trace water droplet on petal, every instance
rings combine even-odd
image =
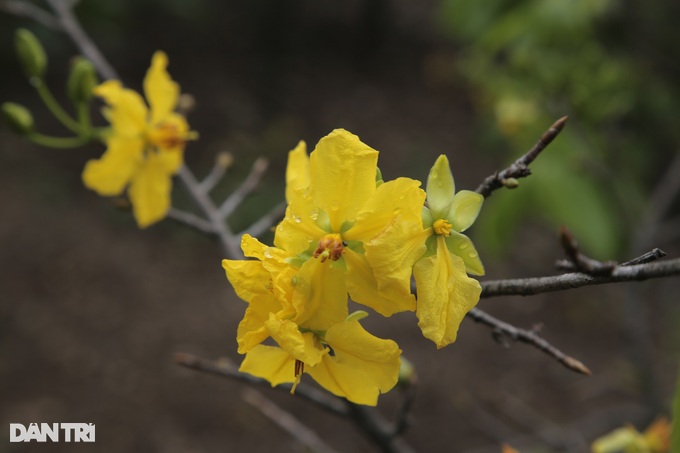
[[[319,215],[319,210],[317,209],[313,209],[315,210],[310,211],[309,215],[311,219],[311,220],[315,221],[318,219]]]
[[[468,248],[468,244],[467,243],[463,243],[459,244],[459,250],[464,250]]]

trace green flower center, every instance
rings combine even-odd
[[[449,237],[452,229],[452,224],[447,221],[448,220],[442,219],[437,219],[433,224],[433,229],[436,234],[446,236],[444,237]]]

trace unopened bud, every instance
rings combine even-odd
[[[47,57],[43,47],[39,40],[31,31],[22,28],[18,30],[15,35],[15,48],[21,64],[27,76],[32,77],[43,77],[47,66]]]
[[[98,85],[98,79],[94,67],[90,61],[80,56],[74,60],[68,80],[67,85],[68,95],[72,102],[76,104],[87,103],[93,95],[92,91],[94,87]]]
[[[405,387],[417,383],[417,377],[414,365],[404,357],[402,355],[401,360],[398,381],[398,385]]]
[[[519,185],[519,181],[515,178],[510,177],[502,180],[502,184],[507,188],[512,189],[517,188]]]
[[[34,124],[32,115],[28,109],[16,103],[6,102],[1,105],[2,114],[12,130],[21,135],[27,135],[33,132]]]

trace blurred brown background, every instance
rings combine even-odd
[[[237,161],[214,194],[218,200],[239,184],[258,155],[272,160],[264,183],[242,208],[232,226],[238,231],[282,200],[286,153],[303,138],[311,149],[320,137],[341,126],[381,152],[380,165],[386,180],[404,175],[423,180],[437,155],[448,154],[458,188],[474,189],[484,177],[518,157],[559,115],[573,115],[568,127],[581,131],[592,147],[611,146],[617,150],[594,156],[604,168],[614,159],[617,179],[631,189],[630,204],[648,205],[656,184],[677,152],[677,132],[651,114],[665,117],[676,108],[660,101],[656,109],[633,100],[624,109],[593,119],[569,102],[534,104],[532,111],[514,109],[518,126],[508,127],[507,103],[470,71],[471,55],[481,51],[448,18],[455,2],[347,1],[340,6],[301,1],[212,2],[83,0],[75,8],[85,27],[129,87],[139,89],[153,51],[163,49],[170,55],[170,73],[198,103],[188,121],[202,136],[187,148],[187,164],[199,175],[207,174],[218,151],[232,151]],[[220,266],[221,255],[215,242],[168,220],[142,232],[128,215],[81,186],[80,172],[85,161],[103,152],[100,146],[64,151],[35,147],[1,127],[0,132],[0,380],[0,452],[49,451],[212,452],[269,451],[298,452],[306,449],[241,398],[246,385],[183,369],[173,364],[172,353],[182,351],[210,358],[228,357],[238,362],[234,332],[246,306],[232,292]],[[544,338],[585,363],[595,374],[588,378],[574,374],[536,349],[516,343],[507,348],[495,342],[488,328],[464,321],[457,343],[440,351],[421,336],[412,313],[384,319],[373,313],[366,324],[376,335],[396,339],[419,375],[418,395],[406,440],[419,451],[494,452],[504,440],[525,452],[583,452],[593,439],[629,421],[642,430],[655,416],[667,414],[677,374],[680,337],[679,279],[671,278],[649,282],[587,288],[542,296],[482,300],[479,308],[526,329],[542,322]],[[516,190],[495,193],[480,217],[496,218],[482,230],[471,231],[492,279],[551,274],[554,260],[561,257],[554,224],[582,223],[586,245],[605,241],[588,236],[596,221],[578,207],[588,205],[591,195],[561,188],[574,207],[546,219],[534,212],[517,219],[501,208],[540,186],[540,158],[535,173]],[[647,68],[635,76],[640,83],[651,83],[650,73],[666,83],[668,103],[677,98],[678,47],[665,17],[678,8],[669,1],[653,6],[654,13],[641,15],[639,2],[611,2],[597,17],[582,17],[616,58],[627,51],[620,79],[630,76],[632,68]],[[40,104],[18,67],[12,47],[14,29],[27,26],[41,38],[50,56],[50,84],[60,100],[70,58],[78,53],[66,36],[0,12],[0,100],[22,103],[33,111],[39,128],[48,133],[64,133]],[[623,261],[658,245],[674,258],[679,255],[678,200],[674,199],[662,227],[644,225],[645,214],[607,212],[607,221],[619,228],[606,257]],[[313,429],[338,451],[375,451],[350,424],[283,392],[258,389]],[[86,422],[97,424],[96,444],[10,444],[5,436],[10,422]],[[572,179],[607,185],[604,174],[559,164]],[[388,417],[401,401],[396,389],[381,398],[381,409]],[[499,24],[515,11],[507,3],[484,20]],[[633,35],[657,49],[653,54],[629,45]],[[503,238],[503,248],[487,246],[483,233]],[[491,55],[487,60],[513,71],[513,65]],[[190,208],[180,186],[175,198],[180,206]],[[522,205],[539,212],[539,200],[528,198]],[[619,146],[611,137],[638,146],[630,151]],[[554,147],[583,144],[567,137]],[[638,141],[622,140],[634,132]]]

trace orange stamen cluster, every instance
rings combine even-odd
[[[314,258],[320,258],[321,262],[325,262],[329,257],[332,261],[336,261],[341,257],[344,250],[344,244],[340,235],[338,234],[327,234],[319,240],[318,246],[313,255]]]

